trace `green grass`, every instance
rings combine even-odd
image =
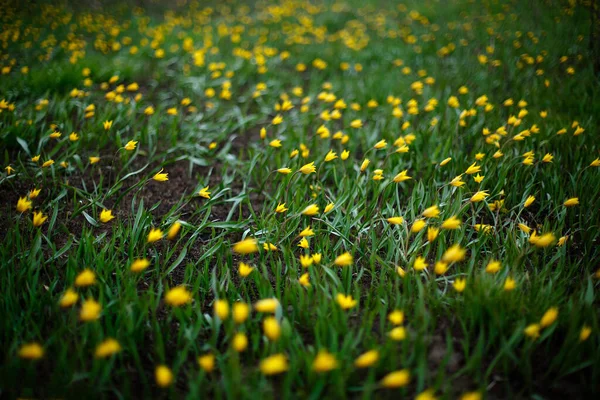
[[[1,5],[0,146],[3,170],[0,176],[0,393],[9,397],[337,398],[414,397],[428,389],[439,399],[467,395],[494,398],[579,398],[599,392],[600,362],[598,306],[595,294],[600,258],[600,179],[597,117],[600,113],[598,77],[594,75],[588,41],[590,18],[587,6],[568,2],[428,1],[405,2],[291,2],[251,6],[238,2],[175,2],[169,10],[152,2],[142,8],[109,2],[100,9],[76,5],[37,4],[26,9],[16,1]],[[215,301],[254,303],[271,297],[278,301],[272,313],[281,329],[278,340],[269,339],[262,326],[271,313],[254,310],[242,324],[215,315]],[[289,362],[285,372],[267,377],[259,366],[262,359],[282,353]],[[434,268],[453,244],[466,250],[466,256],[438,275]],[[404,312],[404,340],[393,340],[388,315],[396,309]],[[79,320],[83,301],[92,298],[103,307],[97,319],[87,322]],[[177,285],[185,287],[192,297],[180,308],[170,305],[166,294]],[[150,230],[157,227],[166,234],[177,220],[183,227],[173,239],[147,243]],[[336,357],[330,372],[315,371],[315,357],[324,349]],[[95,357],[98,346],[109,337],[118,340],[120,351],[105,358]],[[244,238],[256,238],[259,250],[247,255],[234,252],[233,245]],[[462,221],[457,230],[442,229],[431,243],[428,232],[453,215]],[[433,204],[441,211],[418,233],[410,229]],[[409,373],[410,380],[390,389],[383,377],[401,369]],[[378,350],[378,360],[365,369],[353,365],[356,358],[368,350]],[[35,188],[42,189],[29,209],[19,213],[16,202]],[[33,361],[22,355],[23,345],[34,342],[42,346],[44,355]],[[172,370],[173,381],[161,388],[154,375],[159,364]],[[93,286],[76,286],[76,278],[86,267],[96,275]],[[216,356],[213,371],[203,370],[196,360],[207,353]],[[79,295],[73,306],[61,307],[60,300],[69,287]],[[240,353],[231,345],[237,332],[247,336],[248,347]],[[345,311],[337,302],[338,294],[351,295],[357,305]],[[131,272],[132,261],[145,257],[151,265],[142,272]],[[321,254],[321,261],[304,269],[299,256]],[[481,167],[481,183],[464,172],[474,163]],[[336,266],[335,258],[347,252],[354,258],[349,266]],[[299,233],[309,225],[314,232],[303,250]],[[534,245],[533,234],[554,236],[546,246]],[[537,322],[544,325],[535,339],[524,330]],[[40,227],[32,225],[34,211],[49,217]],[[242,262],[255,268],[246,278],[237,273]],[[490,194],[483,202],[469,201],[481,189]],[[316,173],[302,174],[298,169],[315,161]],[[103,224],[99,215],[106,208],[116,217]],[[502,263],[497,274],[485,270],[494,259]],[[311,217],[300,213],[314,203],[320,211]],[[152,179],[162,168],[170,180],[161,183]],[[419,256],[428,264],[422,272],[412,268]],[[404,170],[411,179],[396,184],[394,177]],[[555,319],[542,316],[554,306],[559,312]],[[515,280],[515,290],[504,290],[507,277]],[[324,119],[324,113],[338,109],[339,118]],[[400,215],[405,221],[397,226],[386,220]],[[577,197],[580,204],[566,208],[564,201]],[[452,95],[461,103],[455,109],[447,103]],[[463,187],[449,185],[462,173]],[[462,278],[467,282],[463,292],[454,288]],[[529,150],[534,153],[531,165],[523,163]],[[508,122],[521,111],[520,125]],[[128,141],[138,141],[134,150],[125,150]],[[318,59],[328,64],[323,70],[313,63]],[[529,195],[536,199],[529,207],[523,206]],[[382,139],[388,143],[382,150],[374,147]],[[308,272],[309,288],[299,281]],[[280,110],[288,98],[294,108]],[[339,157],[325,163],[328,151]],[[210,198],[198,196],[207,185]],[[395,152],[406,142],[408,152]],[[287,212],[274,212],[284,202]],[[280,148],[268,145],[280,138]],[[278,250],[265,251],[268,242]],[[293,173],[277,173],[285,166]]]

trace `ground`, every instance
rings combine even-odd
[[[0,4],[0,146],[3,168],[0,174],[0,396],[10,398],[199,398],[461,398],[588,398],[599,393],[600,360],[599,315],[595,292],[600,276],[600,145],[598,127],[600,84],[594,69],[597,4],[589,1],[359,1],[207,2],[201,1],[37,2],[31,5],[9,0]]]

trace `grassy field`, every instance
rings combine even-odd
[[[374,1],[211,2],[178,0],[170,2],[97,2],[73,3],[2,1],[0,16],[0,397],[7,398],[344,398],[480,399],[485,398],[589,398],[600,391],[600,329],[597,291],[600,275],[600,98],[600,85],[591,63],[589,1]]]

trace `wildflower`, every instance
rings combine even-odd
[[[448,263],[447,263],[443,261],[437,261],[434,267],[434,273],[437,275],[443,275],[448,269]]]
[[[16,170],[13,168],[9,165],[10,166],[6,166],[5,169],[7,171],[7,175],[10,175]]]
[[[416,271],[421,271],[427,268],[428,264],[427,263],[423,257],[420,256],[416,258],[414,262],[413,267]]]
[[[274,125],[278,125],[282,123],[283,121],[283,117],[279,114],[272,119],[272,124]]]
[[[126,145],[125,144],[124,149],[128,151],[131,151],[135,150],[136,146],[138,142],[136,141],[128,141]]]
[[[579,204],[579,201],[578,197],[572,197],[574,198],[570,198],[565,201],[564,204],[565,207],[569,207],[574,206]]]
[[[155,380],[158,386],[162,388],[168,387],[172,384],[173,380],[173,375],[171,371],[167,366],[163,365],[158,365],[155,370]]]
[[[428,226],[427,234],[428,242],[431,243],[437,238],[439,232],[439,228],[438,228],[431,226],[429,228]]]
[[[535,200],[536,199],[535,196],[531,195],[527,197],[526,201],[525,201],[523,206],[526,208],[530,206]]]
[[[281,334],[281,328],[276,318],[274,317],[266,317],[263,322],[263,331],[265,335],[269,340],[273,341],[277,341]]]
[[[297,246],[305,249],[309,248],[309,244],[307,239],[306,238],[302,238]]]
[[[34,199],[38,197],[41,191],[41,189],[39,189],[33,188],[28,194],[28,195],[30,199]]]
[[[466,183],[460,178],[462,178],[462,174],[458,176],[457,176],[451,180],[450,185],[456,187],[461,187],[465,185]]]
[[[447,219],[441,224],[441,228],[444,229],[456,229],[460,227],[461,223],[461,221],[455,216],[451,216],[451,217]]]
[[[524,330],[525,335],[529,337],[534,340],[540,337],[540,330],[541,328],[539,324],[535,323],[527,326]]]
[[[519,222],[518,226],[520,230],[527,234],[529,234],[531,230],[527,225],[520,223]]]
[[[472,165],[468,167],[468,169],[464,172],[469,175],[480,172],[481,171],[481,167],[476,165],[476,163],[473,163]]]
[[[80,314],[80,320],[87,322],[92,321],[98,319],[102,310],[102,306],[99,303],[92,299],[88,299],[83,302],[81,307]]]
[[[389,321],[394,325],[401,325],[404,321],[404,312],[401,311],[396,309],[389,313],[388,318]]]
[[[33,221],[32,219],[33,225],[34,227],[38,227],[42,225],[47,219],[48,217],[43,215],[43,213],[39,212],[34,212],[33,215]]]
[[[192,296],[190,292],[183,286],[177,286],[167,291],[165,298],[165,302],[171,306],[178,307],[184,305],[192,301]]]
[[[400,216],[396,217],[393,217],[387,218],[387,220],[390,224],[395,225],[399,225],[403,223],[404,222],[404,218]]]
[[[54,132],[49,135],[50,138],[57,139],[61,137],[62,133],[57,131]]]
[[[487,273],[494,274],[498,272],[501,268],[502,266],[500,262],[498,261],[490,261],[487,265],[485,270],[486,270]]]
[[[440,215],[440,211],[437,205],[434,205],[424,210],[423,215],[426,218],[435,218]]]
[[[322,255],[320,253],[316,253],[312,255],[312,260],[313,260],[315,264],[319,264],[321,261]]]
[[[152,179],[156,181],[161,182],[168,181],[168,173],[162,173],[163,169],[162,168],[159,172],[154,175]]]
[[[335,261],[334,259],[334,264],[342,267],[351,265],[353,262],[353,256],[348,252],[346,252],[336,257]]]
[[[226,300],[218,299],[220,300],[215,301],[214,306],[214,314],[218,316],[220,320],[224,321],[228,318],[229,314],[229,305]]]
[[[96,283],[96,278],[95,274],[92,270],[88,269],[84,269],[83,271],[78,274],[75,280],[75,286],[80,287],[85,287],[93,285]]]
[[[340,156],[340,157],[342,160],[346,160],[349,157],[350,153],[348,150],[343,150]],[[600,165],[600,161],[599,159],[599,163]]]
[[[298,280],[300,284],[304,287],[309,287],[311,286],[310,281],[310,276],[308,272],[302,274]]]
[[[42,358],[44,355],[44,349],[39,343],[35,342],[31,342],[21,346],[18,352],[18,356],[23,359],[32,360],[36,360]]]
[[[153,243],[162,239],[163,235],[163,233],[160,229],[156,228],[152,228],[147,237],[147,242],[149,243]]]
[[[453,282],[453,286],[455,290],[459,293],[462,293],[466,287],[466,279],[462,278],[458,278]]]
[[[262,360],[259,367],[262,373],[267,376],[279,374],[287,371],[289,367],[287,359],[285,355],[281,354],[276,354]]]
[[[558,308],[554,307],[551,307],[545,312],[540,321],[540,324],[541,328],[545,328],[553,324],[556,320],[558,316]]]
[[[337,157],[336,153],[331,150],[326,154],[324,161],[327,162],[331,161],[337,158]]]
[[[360,171],[363,172],[365,171],[368,166],[370,162],[370,160],[368,159],[364,159],[360,167]]]
[[[560,237],[557,243],[557,247],[558,245],[559,247],[564,245],[567,241],[569,237],[567,236],[564,236]]]
[[[356,119],[352,121],[351,120],[350,126],[353,128],[361,128],[363,125],[362,121],[360,119]]]
[[[556,239],[556,238],[553,233],[547,233],[540,236],[536,236],[532,235],[530,238],[530,242],[534,244],[537,247],[544,248],[542,247],[547,247],[554,243]]]
[[[478,392],[468,392],[461,395],[460,400],[481,400],[482,398],[481,394]]]
[[[397,388],[406,386],[410,381],[410,372],[405,369],[389,373],[383,377],[383,378],[380,382],[381,385],[386,388]]]
[[[275,211],[277,213],[283,213],[289,209],[285,207],[285,203],[279,203],[276,208]]]
[[[170,240],[174,240],[178,234],[182,226],[180,222],[177,221],[172,224],[172,225],[169,229],[167,235],[167,239]]]
[[[451,263],[462,261],[465,257],[466,253],[466,249],[461,248],[461,245],[455,244],[449,248],[443,253],[442,258],[443,261],[450,264]]]
[[[59,304],[62,308],[66,308],[70,307],[76,303],[78,299],[79,295],[73,289],[69,288],[62,294]]]
[[[135,272],[140,272],[144,270],[150,266],[150,261],[144,258],[142,259],[138,259],[134,260],[130,267],[130,271]]]
[[[398,326],[394,328],[388,333],[388,336],[394,341],[401,341],[405,340],[406,336],[406,330],[403,326]]]
[[[358,357],[356,358],[354,362],[354,366],[358,368],[367,368],[375,364],[379,359],[379,352],[376,350],[371,350],[362,354]]]
[[[415,398],[415,400],[437,400],[436,396],[435,398],[435,393],[433,389],[428,389],[418,394]]]
[[[257,240],[253,238],[247,238],[243,240],[234,244],[233,247],[233,252],[240,254],[249,254],[254,253],[258,251],[258,247]]]
[[[476,183],[481,183],[483,180],[485,176],[481,176],[479,173],[474,177],[473,178]]]
[[[590,326],[584,325],[581,330],[579,336],[579,341],[582,342],[587,340],[591,334],[592,330]]]
[[[115,218],[116,217],[112,214],[112,210],[103,209],[101,212],[100,217],[101,218],[99,218],[102,223],[106,223]]]
[[[311,216],[315,215],[319,212],[319,208],[316,204],[312,204],[312,205],[306,207],[301,213],[301,214],[309,216]]]
[[[325,214],[329,213],[335,206],[335,204],[334,203],[330,203],[325,207],[324,212]]]
[[[421,219],[413,222],[413,224],[411,228],[411,232],[416,233],[417,233],[423,229],[426,225],[426,221],[422,219]]]
[[[32,202],[25,197],[20,197],[17,203],[16,209],[19,213],[23,213],[27,211],[32,208]]]
[[[284,174],[288,174],[292,172],[291,168],[283,167],[276,170],[279,173]]]
[[[312,368],[315,372],[319,373],[324,372],[328,372],[334,369],[338,368],[338,362],[336,358],[331,354],[325,350],[321,350],[317,355],[313,361]]]
[[[315,162],[311,162],[302,166],[298,171],[304,174],[308,174],[316,172],[316,167],[314,163]]]
[[[245,334],[239,332],[237,333],[236,333],[232,340],[232,346],[236,352],[244,352],[246,349],[248,345],[248,339]]]
[[[552,154],[548,153],[543,157],[542,161],[545,163],[549,163],[553,161],[554,156]]]
[[[33,162],[38,162],[40,158],[41,155],[37,155],[31,158],[32,163]],[[14,169],[11,169],[13,168],[9,166],[5,168],[10,175],[10,172],[14,171]]]
[[[438,164],[441,166],[443,166],[449,163],[452,159],[453,158],[449,157],[445,159]]]
[[[214,355],[209,353],[202,356],[198,357],[197,361],[199,365],[205,372],[209,373],[213,371],[215,364],[215,357]]]
[[[591,162],[590,166],[595,167],[596,167],[600,166],[600,157],[598,158],[597,158]]]
[[[95,356],[97,358],[106,358],[117,353],[121,351],[121,347],[119,342],[113,338],[108,338],[101,343],[96,347]]]
[[[275,313],[276,310],[279,305],[279,303],[277,299],[273,298],[268,298],[266,299],[262,299],[258,301],[254,304],[254,308],[257,312],[266,313]]]
[[[254,269],[254,267],[252,267],[242,262],[241,261],[238,267],[238,272],[241,277],[247,277]]]
[[[357,302],[357,301],[353,299],[351,295],[345,295],[341,293],[338,293],[336,297],[336,301],[341,308],[345,310],[347,310],[352,308],[356,306]]]
[[[383,149],[387,147],[387,142],[385,140],[381,140],[375,144],[374,147],[376,149]]]
[[[198,195],[201,197],[208,199],[210,199],[210,194],[212,193],[208,190],[209,188],[209,186],[206,186],[199,191]]]
[[[516,281],[511,277],[507,277],[504,283],[503,290],[506,291],[511,291],[515,289],[516,285]]]
[[[264,243],[263,244],[263,249],[266,251],[276,251],[277,249],[277,247],[275,245],[271,243],[266,242]]]
[[[269,146],[270,146],[274,148],[278,148],[282,146],[281,140],[277,139],[270,141]]]
[[[94,156],[90,156],[89,159],[90,164],[94,164],[99,162],[100,161],[100,157]]]
[[[470,201],[473,203],[480,202],[484,200],[485,198],[489,196],[489,195],[486,190],[482,191],[479,191],[474,194],[471,198]]]
[[[69,135],[69,140],[73,142],[78,141],[80,137],[79,136],[77,133],[73,132]]]
[[[411,177],[407,175],[407,170],[403,170],[394,177],[393,180],[396,183],[404,182],[404,181],[412,179]]]

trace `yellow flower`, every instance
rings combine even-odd
[[[427,232],[427,236],[429,243],[432,243],[437,237],[440,229],[432,226],[429,226]]]
[[[531,230],[527,225],[520,223],[519,222],[518,226],[520,230],[527,234],[529,234]]]
[[[401,325],[404,321],[404,315],[403,311],[399,310],[394,310],[388,315],[388,319],[392,324],[397,325]]]
[[[466,287],[466,279],[462,278],[458,278],[453,282],[453,286],[456,291],[460,293],[463,292]]]
[[[367,368],[375,364],[379,359],[379,352],[376,350],[371,350],[362,354],[358,357],[356,358],[354,362],[354,366],[358,368]]]
[[[314,231],[312,230],[310,226],[308,226],[301,231],[299,235],[301,237],[309,237],[314,235]]]
[[[155,370],[155,380],[158,386],[162,388],[168,387],[172,384],[173,380],[173,375],[171,371],[167,366],[163,365],[158,365]]]
[[[556,238],[553,233],[547,233],[540,236],[535,235],[535,232],[534,233],[530,238],[530,242],[536,246],[542,248],[547,247],[553,244],[556,240]]]
[[[503,290],[506,291],[511,291],[515,289],[516,285],[516,281],[511,277],[507,277],[504,283]]]
[[[214,355],[209,353],[199,357],[198,358],[197,360],[199,365],[204,371],[209,373],[213,371],[215,364],[215,357]]]
[[[404,182],[404,181],[412,179],[411,177],[407,175],[407,170],[403,170],[394,177],[393,180],[396,183]]]
[[[238,267],[238,272],[241,277],[247,277],[254,269],[254,268],[242,262],[241,261]]]
[[[410,380],[410,373],[407,369],[403,369],[389,373],[383,377],[380,383],[383,387],[388,388],[396,388],[403,387],[409,384]]]
[[[312,368],[316,373],[328,372],[334,369],[338,368],[338,362],[336,358],[326,350],[321,350],[317,355],[313,361]]]
[[[564,206],[569,207],[574,206],[579,204],[579,200],[578,197],[568,198],[564,203]]]
[[[259,367],[261,371],[264,375],[274,375],[282,373],[287,371],[289,367],[287,359],[285,355],[281,354],[276,354],[262,360]]]
[[[481,167],[476,165],[476,163],[473,163],[472,165],[468,167],[468,169],[464,172],[469,175],[470,175],[481,171]]]
[[[18,352],[18,356],[23,359],[36,360],[42,358],[44,354],[44,349],[40,344],[36,342],[31,342],[33,343],[28,343],[21,346]]]
[[[413,233],[417,233],[421,231],[426,225],[426,221],[422,219],[421,219],[413,222],[413,224],[411,228],[411,232]]]
[[[529,337],[534,340],[540,337],[540,330],[541,328],[539,324],[535,323],[527,326],[524,330],[525,335]]]
[[[142,259],[137,259],[132,263],[130,267],[130,271],[135,272],[140,272],[144,270],[150,266],[150,261],[144,258]]]
[[[259,249],[257,240],[253,238],[247,238],[243,240],[234,244],[233,247],[233,252],[240,254],[249,254],[257,252]]]
[[[600,157],[598,158],[597,158],[591,162],[590,166],[595,167],[596,167],[600,166]]]
[[[584,325],[581,330],[580,333],[579,337],[579,341],[582,342],[587,340],[591,334],[592,330],[590,326]]]
[[[283,174],[288,174],[292,172],[291,168],[283,167],[278,169],[277,168],[277,172]]]
[[[400,216],[396,217],[393,217],[387,218],[387,220],[390,224],[395,225],[399,225],[403,223],[404,222],[404,218]]]
[[[102,310],[102,306],[99,303],[92,299],[86,299],[82,304],[80,312],[80,320],[87,322],[92,321],[98,319]]]
[[[278,148],[282,146],[281,140],[277,139],[273,140],[269,143],[269,146],[276,148]]]
[[[417,271],[421,271],[425,269],[428,265],[424,258],[420,256],[416,258],[413,264],[413,268]]]
[[[442,275],[446,273],[448,269],[448,263],[447,263],[443,261],[437,261],[434,267],[434,273],[437,275]]]
[[[276,310],[279,305],[279,303],[277,299],[273,298],[268,298],[266,299],[262,299],[258,301],[254,304],[254,308],[257,312],[268,313],[275,313]]]
[[[433,389],[428,389],[418,394],[415,398],[415,400],[437,400],[436,396],[435,398],[435,393]]]
[[[434,218],[440,215],[440,211],[437,205],[434,205],[424,210],[423,215],[424,217],[429,218]]]
[[[161,182],[168,181],[168,173],[162,173],[163,169],[162,168],[159,172],[154,175],[152,179],[156,181]]]
[[[283,121],[283,117],[279,114],[272,119],[272,124],[274,125],[278,125],[282,123]]]
[[[329,213],[335,206],[335,204],[334,203],[330,203],[325,207],[324,212],[325,214]]]
[[[180,222],[176,221],[177,222],[173,223],[169,230],[167,234],[167,238],[168,240],[172,240],[175,239],[179,232],[182,226]]]
[[[315,264],[320,264],[322,256],[320,253],[316,253],[312,255],[312,260],[313,260]]]
[[[70,288],[68,288],[63,294],[60,299],[59,304],[62,308],[66,308],[70,307],[76,303],[78,299],[79,296],[77,292]]]
[[[30,199],[34,199],[38,197],[41,191],[41,189],[39,189],[33,188],[28,194],[28,195]]]
[[[78,287],[84,287],[91,286],[95,284],[96,284],[96,278],[95,274],[92,270],[88,269],[84,269],[83,271],[78,274],[75,280],[75,286]]]
[[[281,334],[281,328],[276,318],[271,316],[264,319],[263,324],[263,331],[265,335],[269,340],[273,341],[277,341]]]
[[[276,208],[275,211],[277,213],[283,213],[289,209],[285,207],[285,203],[279,203]]]
[[[208,199],[210,199],[210,194],[212,193],[208,190],[209,188],[209,186],[207,186],[205,187],[199,191],[198,195],[201,197]]]
[[[310,248],[309,247],[309,244],[307,239],[306,238],[302,238],[297,246],[306,249]]]
[[[32,202],[25,197],[20,197],[17,203],[16,210],[21,213],[23,213],[27,211],[32,208]]]
[[[348,252],[346,252],[336,257],[335,261],[334,259],[334,264],[342,267],[351,265],[353,262],[353,256]]]
[[[501,262],[493,260],[495,261],[491,261],[487,264],[486,269],[485,269],[487,273],[494,274],[498,272],[501,268],[502,267]]]
[[[219,319],[223,321],[227,319],[229,315],[229,305],[227,301],[221,299],[214,302],[214,312],[219,318]]]
[[[237,332],[239,333],[236,333],[232,340],[232,346],[236,352],[241,352],[245,351],[248,345],[248,340],[245,334],[243,333]]]
[[[113,214],[112,216],[112,210],[103,209],[101,212],[100,217],[101,218],[99,218],[102,223],[106,223],[115,218]]]
[[[406,332],[405,328],[401,326],[398,326],[394,328],[388,333],[388,335],[392,341],[401,341],[405,340],[406,336]]]
[[[338,304],[342,309],[347,310],[352,308],[356,306],[357,302],[357,301],[353,299],[351,295],[347,295],[347,296],[341,293],[338,293],[336,297],[336,301]]]
[[[482,175],[478,174],[474,177],[473,178],[476,183],[481,183],[483,180],[485,176],[480,176]]]
[[[352,121],[351,120],[350,126],[353,128],[361,128],[363,125],[362,121],[360,119],[356,119]]]
[[[488,194],[486,190],[482,191],[479,191],[474,194],[471,198],[470,201],[474,203],[483,201],[485,198],[489,196],[489,192]]]
[[[174,307],[178,307],[186,304],[192,301],[192,296],[190,292],[183,286],[178,286],[168,290],[165,296],[165,302],[170,305]]]
[[[558,316],[559,312],[557,307],[552,307],[546,311],[542,317],[540,321],[540,324],[541,328],[545,328],[553,324],[556,320]]]
[[[337,158],[337,157],[336,153],[331,150],[326,154],[324,161],[327,162],[331,161]]]
[[[350,153],[348,150],[343,150],[340,156],[340,157],[342,160],[346,160],[349,157]],[[598,162],[600,166],[600,158],[598,161]]]
[[[452,159],[453,158],[449,157],[445,159],[438,164],[441,166],[443,166],[449,163]]]
[[[153,243],[162,239],[163,235],[163,233],[160,229],[156,228],[152,228],[147,237],[147,242],[149,243]]]
[[[444,229],[456,229],[460,227],[461,223],[461,221],[455,216],[451,216],[451,217],[447,219],[441,224],[441,228]]]
[[[463,394],[462,394],[459,400],[480,400],[482,399],[482,395],[478,392],[468,392]]]
[[[34,227],[38,227],[42,225],[47,219],[48,217],[43,215],[43,213],[39,212],[34,212],[33,215],[33,225]]]
[[[308,255],[300,255],[300,261],[301,265],[303,268],[307,268],[311,266],[312,265],[314,261],[312,257]]]
[[[49,135],[50,138],[57,139],[61,137],[62,133],[57,131],[54,132]]]
[[[33,162],[38,162],[40,158],[40,155],[37,155],[31,158],[32,163]]]
[[[138,142],[136,141],[129,141],[124,147],[124,149],[128,151],[132,151],[135,150],[136,146]]]
[[[304,174],[308,174],[316,172],[316,167],[314,163],[315,162],[311,162],[302,166],[298,171]]]
[[[69,135],[69,140],[73,142],[78,141],[80,137],[79,136],[77,133],[73,132]]]
[[[245,303],[241,302],[237,302],[233,304],[233,305],[232,311],[233,319],[236,324],[241,324],[245,322],[248,317],[250,313],[250,307]],[[224,319],[226,318],[222,318],[220,319]]]
[[[524,203],[524,207],[526,208],[530,206],[535,200],[536,199],[535,196],[531,195],[530,194]]]
[[[319,212],[319,208],[316,204],[312,204],[312,205],[306,207],[301,213],[301,214],[309,216],[311,216],[315,215]]]
[[[121,351],[121,347],[119,342],[112,338],[108,338],[101,343],[96,347],[95,356],[97,358],[106,358],[117,353]]]
[[[370,162],[370,160],[365,158],[360,167],[360,171],[363,172],[365,171],[368,166]]]
[[[449,185],[451,185],[455,187],[461,187],[465,185],[466,183],[460,178],[462,178],[462,174],[453,178]]]
[[[144,109],[144,114],[149,116],[154,114],[155,112],[155,111],[154,107],[150,106],[149,106]]]
[[[90,156],[89,159],[90,164],[94,164],[99,162],[100,161],[100,157],[94,156]]]
[[[466,249],[461,248],[461,245],[455,244],[449,248],[443,253],[442,258],[443,261],[450,264],[451,263],[462,261],[465,257],[466,253]]]
[[[386,140],[381,140],[375,144],[374,147],[376,149],[383,149],[387,147],[387,143]]]
[[[310,276],[308,272],[302,274],[298,280],[301,285],[305,287],[309,287],[311,286],[310,281]]]

